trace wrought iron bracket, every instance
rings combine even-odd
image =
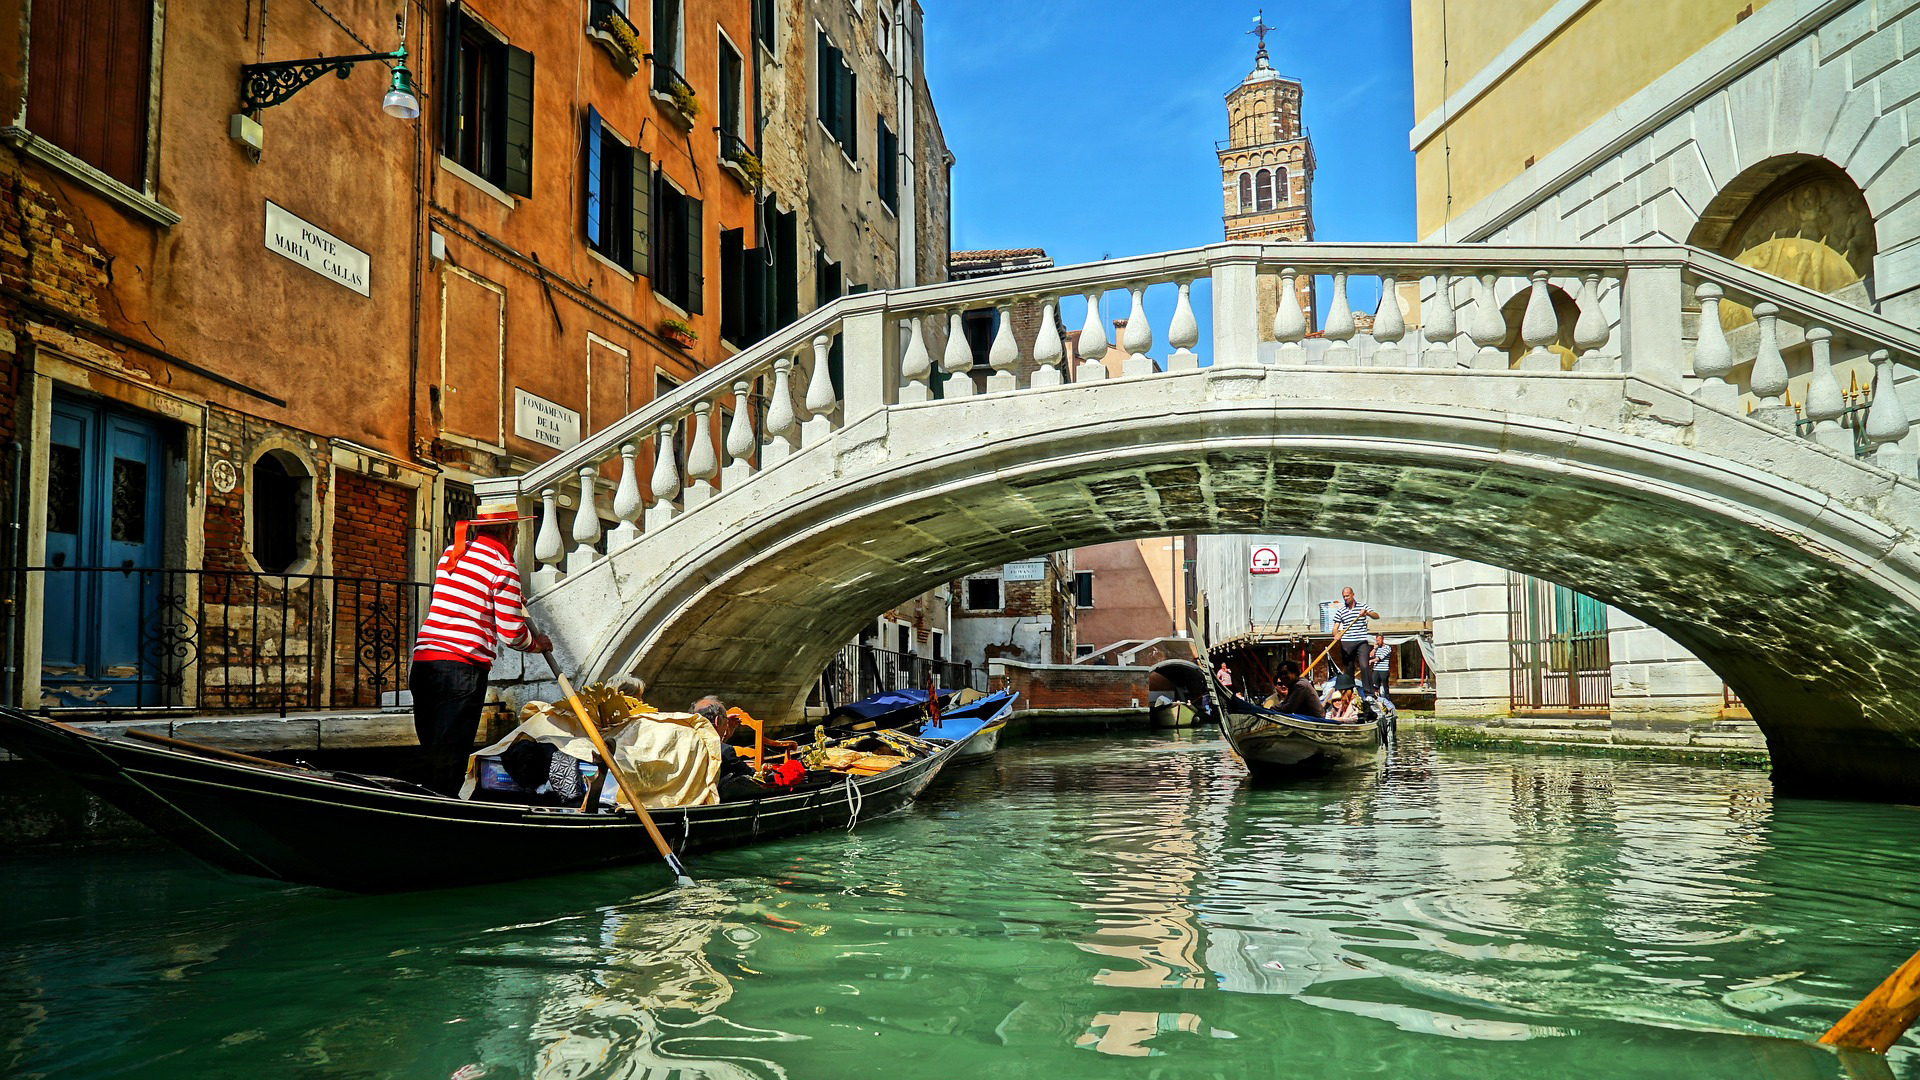
[[[355,63],[404,61],[406,54],[404,48],[387,53],[363,54],[335,57],[321,57],[269,63],[245,65],[241,68],[243,109],[250,112],[278,104],[290,98],[305,86],[331,71],[342,79],[349,77]]]

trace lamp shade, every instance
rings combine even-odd
[[[420,108],[418,99],[414,92],[411,77],[403,59],[393,70],[390,88],[384,96],[382,104],[383,111],[389,115],[402,120],[413,120],[419,116]]]

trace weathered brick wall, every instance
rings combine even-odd
[[[335,575],[403,580],[409,577],[407,538],[412,513],[414,493],[411,489],[343,470],[335,475],[333,538],[333,566]]]
[[[418,605],[425,603],[425,592],[404,584],[409,577],[407,541],[414,495],[410,489],[344,470],[335,474],[333,530],[334,607],[334,631],[332,671],[333,705],[376,706],[380,694],[397,689],[403,680]]]
[[[1148,701],[1148,669],[1141,667],[1118,667],[1065,665],[1035,666],[1004,662],[995,664],[995,673],[991,681],[995,689],[1012,689],[1020,692],[1019,707],[1025,709],[1072,708],[1083,709],[1122,709],[1146,705]]]

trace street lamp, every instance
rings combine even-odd
[[[355,64],[365,62],[391,63],[392,69],[390,85],[382,101],[382,110],[397,119],[410,120],[417,118],[420,110],[411,74],[406,65],[407,49],[403,44],[391,52],[315,58],[247,65],[241,68],[243,110],[250,112],[272,106],[287,100],[305,86],[331,71],[343,79],[349,77]]]

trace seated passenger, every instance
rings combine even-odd
[[[1323,719],[1324,713],[1322,702],[1307,679],[1302,676],[1298,665],[1291,661],[1284,661],[1280,664],[1279,673],[1284,692],[1276,696],[1278,700],[1272,707],[1283,713]]]
[[[1325,718],[1336,722],[1352,724],[1361,722],[1362,716],[1355,681],[1350,675],[1342,674],[1334,680],[1333,695],[1326,704]]]
[[[711,723],[722,739],[721,763],[717,783],[719,796],[722,802],[756,799],[773,790],[755,779],[752,765],[740,756],[730,740],[739,726],[738,718],[729,714],[726,706],[717,696],[709,695],[694,703],[692,711]]]

